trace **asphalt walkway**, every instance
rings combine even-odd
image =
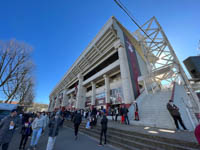
[[[79,133],[79,137],[77,141],[75,141],[74,137],[74,133],[72,129],[64,127],[60,130],[58,137],[57,137],[55,146],[54,150],[117,150],[117,148],[115,148],[109,145],[102,146],[98,146],[98,141],[93,138],[90,137],[81,133]],[[19,145],[21,136],[20,137],[19,131],[16,131],[11,143],[10,142],[9,150],[18,150]],[[46,148],[48,137],[48,131],[45,131],[45,135],[42,136],[39,141],[37,150],[46,150]],[[30,138],[27,144],[26,150],[30,143],[30,139],[31,140]]]

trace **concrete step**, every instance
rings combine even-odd
[[[107,135],[109,143],[113,145],[120,144],[123,149],[123,145],[131,147],[129,149],[133,147],[133,148],[142,149],[155,149],[176,150],[184,150],[191,149],[196,150],[200,148],[198,144],[191,142],[181,141],[179,140],[162,137],[150,135],[145,134],[137,132],[123,130],[112,128],[110,128],[109,126]],[[80,131],[85,133],[98,139],[99,139],[100,131],[101,130],[99,125],[98,125],[92,129],[86,129],[85,126],[87,124],[83,123],[80,126]],[[70,122],[71,123],[66,123],[67,126],[73,128],[73,124]]]
[[[162,150],[157,148],[156,148],[143,143],[141,143],[136,141],[132,141],[128,139],[122,138],[120,136],[112,135],[111,136],[108,132],[107,136],[107,140],[108,144],[110,144],[114,146],[119,147],[123,150]],[[95,127],[96,128],[90,129],[86,129],[85,126],[81,125],[79,128],[80,132],[81,132],[97,139],[101,138],[100,137],[100,129]],[[67,125],[68,127],[73,128],[73,125]]]
[[[183,150],[192,149],[191,147],[181,146],[176,144],[166,143],[166,141],[164,142],[162,142],[156,139],[156,140],[153,139],[148,137],[132,135],[133,134],[127,134],[120,131],[110,130],[108,130],[108,134],[107,134],[109,139],[120,142],[121,143],[125,143],[129,145],[130,146],[138,148],[144,148],[144,146],[149,149],[157,149],[174,150]],[[97,127],[93,128],[95,129],[90,129],[91,131],[89,132],[97,133],[95,134],[99,135],[101,130]],[[82,130],[85,130],[84,126],[80,126],[81,131]],[[142,147],[140,146],[142,142]],[[134,140],[134,144],[133,142]]]
[[[107,143],[119,148],[123,150],[138,150],[140,149],[133,148],[127,145],[122,144],[118,142],[112,141],[114,140],[107,139]],[[99,134],[96,134],[90,131],[85,130],[81,130],[81,132],[90,136],[94,138],[99,139]]]
[[[152,146],[145,143],[137,142],[139,141],[132,140],[128,138],[119,136],[114,134],[110,134],[110,132],[107,133],[107,138],[109,141],[113,141],[119,143],[121,143],[121,145],[125,144],[127,147],[127,145],[133,148],[143,149],[154,150],[155,150],[155,147],[152,147]],[[85,131],[88,132],[92,132],[92,134],[97,135],[98,140],[100,137],[100,130],[90,129],[85,130],[84,128],[81,128],[80,131],[85,132]]]

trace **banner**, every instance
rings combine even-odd
[[[141,74],[139,66],[135,48],[126,35],[124,33],[124,38],[125,48],[127,56],[129,67],[131,77],[131,81],[133,89],[135,100],[140,94],[139,86],[138,82],[138,78]]]
[[[120,86],[119,88],[111,89],[110,92],[110,99],[112,104],[121,104],[123,100],[123,94],[122,89]]]
[[[96,93],[96,98],[95,105],[97,106],[101,106],[106,104],[105,99],[105,92],[97,94]]]

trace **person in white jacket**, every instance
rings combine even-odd
[[[45,129],[49,122],[49,118],[47,114],[44,112],[43,112],[42,116],[44,120],[44,129]]]
[[[38,142],[42,132],[43,131],[45,126],[44,119],[41,115],[42,114],[38,112],[37,115],[37,116],[33,122],[32,124],[33,134],[32,132],[31,145],[30,143],[31,147],[31,148],[29,149],[34,150],[36,149],[36,146]]]

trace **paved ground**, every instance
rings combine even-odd
[[[74,139],[74,133],[72,129],[63,127],[65,128],[63,128],[61,129],[58,137],[56,140],[55,149],[53,150],[117,150],[116,148],[112,147],[109,145],[99,147],[98,145],[98,141],[83,134],[79,134],[79,138],[76,142]],[[16,131],[16,133],[12,140],[12,142],[9,147],[9,150],[17,150],[20,142],[20,138],[19,131]],[[40,139],[37,150],[46,150],[47,141],[48,135],[47,137],[48,132],[48,130]],[[30,139],[28,140],[27,146],[29,145],[30,141]]]

